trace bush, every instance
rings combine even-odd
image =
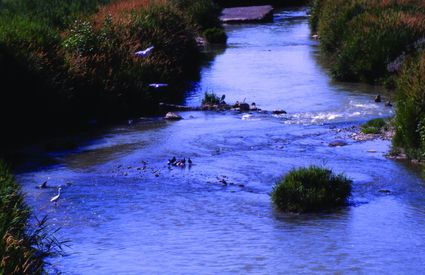
[[[397,85],[396,89],[397,95],[397,102],[395,122],[396,126],[396,133],[393,142],[395,146],[399,146],[405,149],[407,154],[413,158],[425,158],[425,148],[425,51],[423,51],[414,57],[412,57],[406,62],[400,75],[397,81]]]
[[[362,125],[361,128],[362,133],[367,134],[377,134],[381,133],[382,130],[388,129],[386,120],[381,118],[376,118],[378,119],[373,119]]]
[[[309,212],[332,208],[338,206],[345,205],[350,194],[352,181],[341,174],[335,175],[331,170],[316,166],[309,166],[311,167],[295,169],[291,171],[285,176],[279,180],[273,189],[271,198],[278,208],[284,211],[293,212]]]
[[[221,103],[221,98],[214,93],[213,92],[209,93],[210,92],[205,92],[204,97],[204,99],[202,101],[202,105],[216,105]]]
[[[209,28],[211,29],[206,29],[203,34],[204,34],[204,36],[209,43],[222,44],[226,44],[227,40],[227,36],[226,32],[222,29],[218,28]]]

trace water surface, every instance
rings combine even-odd
[[[65,257],[51,259],[54,268],[66,274],[231,274],[352,273],[411,273],[423,271],[425,264],[425,185],[419,174],[404,164],[385,158],[390,142],[380,140],[356,142],[349,137],[350,129],[372,118],[392,116],[394,110],[372,101],[375,94],[382,92],[380,88],[357,84],[336,83],[331,80],[326,69],[320,65],[317,41],[310,39],[306,10],[277,11],[273,24],[226,26],[230,45],[202,70],[202,78],[187,95],[186,104],[198,106],[206,90],[225,95],[228,102],[241,101],[254,102],[264,110],[285,109],[288,115],[274,116],[269,113],[242,114],[235,112],[184,112],[182,121],[167,122],[159,118],[144,119],[113,127],[96,136],[80,139],[79,147],[73,150],[48,152],[36,147],[19,174],[30,204],[38,215],[48,214],[52,225],[61,227],[59,238],[71,242]],[[339,172],[343,172],[354,180],[354,188],[349,207],[329,213],[299,215],[279,213],[270,202],[270,192],[276,180],[292,168],[311,164],[325,165]],[[51,186],[63,185],[63,195],[56,208],[48,201],[57,190],[33,188],[47,178]],[[191,158],[195,164],[189,168],[167,168],[167,160],[173,156]],[[343,147],[328,147],[329,142],[342,138],[349,143]],[[35,163],[49,163],[30,170],[23,169]]]

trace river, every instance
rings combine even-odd
[[[229,46],[203,67],[200,80],[186,96],[186,105],[198,106],[206,90],[226,95],[227,102],[241,101],[254,102],[263,110],[284,109],[289,114],[254,113],[250,115],[233,112],[182,112],[183,120],[170,122],[157,118],[147,118],[111,127],[89,136],[77,137],[78,147],[70,150],[45,151],[42,145],[27,149],[27,159],[17,170],[29,203],[38,216],[48,214],[52,227],[61,227],[57,238],[70,241],[70,247],[65,247],[66,256],[50,259],[52,271],[58,270],[65,274],[213,274],[382,273],[409,274],[425,271],[425,185],[420,172],[406,164],[384,157],[390,147],[390,141],[377,140],[357,142],[349,137],[351,127],[360,125],[369,119],[393,115],[393,109],[373,101],[374,96],[382,91],[380,87],[333,82],[321,60],[317,41],[311,39],[305,9],[276,11],[273,23],[226,26]],[[311,164],[324,165],[353,178],[353,193],[348,207],[327,213],[298,215],[281,213],[272,206],[269,195],[276,180],[293,168]],[[50,186],[62,186],[62,195],[56,207],[48,201],[56,194],[56,188],[38,189],[34,187],[47,179]],[[167,160],[173,156],[193,159],[193,166],[167,168]],[[329,142],[343,138],[349,145],[341,147],[330,147]]]

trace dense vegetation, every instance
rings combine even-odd
[[[51,231],[46,228],[46,219],[37,222],[36,229],[31,230],[32,226],[29,226],[30,212],[23,200],[19,185],[15,181],[13,177],[4,163],[0,161],[0,274],[39,274],[43,273],[44,265],[44,258],[56,255],[61,252],[61,244],[54,237]]]
[[[425,159],[425,51],[424,50],[409,58],[405,62],[404,67],[397,80],[397,91],[396,126],[396,134],[393,141],[394,145],[405,149],[405,152],[412,158],[421,160]]]
[[[351,180],[340,174],[336,175],[331,170],[316,166],[309,166],[311,167],[295,169],[291,171],[277,182],[272,192],[272,200],[280,210],[291,212],[310,212],[328,209],[346,204],[347,199],[351,192]]]
[[[300,5],[305,4],[309,2],[309,0],[216,0],[216,2],[220,5],[224,7],[243,6],[264,5],[284,6],[293,5]]]
[[[362,133],[367,134],[378,134],[382,132],[384,129],[384,131],[389,129],[389,127],[388,123],[385,119],[381,118],[376,118],[378,119],[373,119],[369,121],[362,125],[361,124],[361,129]]]
[[[0,94],[0,121],[5,128],[9,129],[9,136],[23,136],[24,128],[29,131],[31,126],[41,129],[44,124],[51,131],[65,125],[93,119],[116,119],[156,111],[155,100],[159,93],[149,87],[149,83],[167,83],[174,87],[182,85],[187,80],[196,76],[200,59],[196,38],[204,33],[211,34],[207,29],[221,30],[222,28],[217,18],[221,10],[210,0],[189,1],[185,0],[149,0],[115,1],[108,4],[109,0],[69,1],[42,0],[38,1],[16,0],[12,1],[0,0],[0,81],[2,86]],[[154,45],[152,52],[144,57],[136,56],[134,52],[146,49]],[[29,118],[36,122],[24,127],[20,125]],[[178,98],[181,94],[168,92],[167,97]],[[224,42],[223,37],[218,37]]]
[[[332,74],[336,79],[348,81],[361,81],[386,84],[388,88],[395,89],[397,95],[396,134],[393,145],[402,147],[411,158],[424,158],[425,133],[424,128],[425,119],[424,100],[425,96],[424,75],[425,24],[425,2],[421,0],[373,0],[369,1],[359,0],[316,0],[312,6],[310,22],[313,32],[317,32],[320,38],[322,51],[326,54],[332,65]]]

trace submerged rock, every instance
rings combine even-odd
[[[283,114],[287,114],[287,112],[281,109],[276,109],[272,111],[272,114],[278,114],[276,115]]]
[[[341,140],[335,140],[329,143],[330,148],[331,147],[340,147],[348,145],[349,144],[345,141]]]
[[[181,116],[177,114],[172,112],[168,112],[165,117],[165,119],[170,120],[179,120],[184,119]]]
[[[250,111],[250,105],[247,103],[240,103],[239,106],[239,110],[242,112],[246,112]]]

